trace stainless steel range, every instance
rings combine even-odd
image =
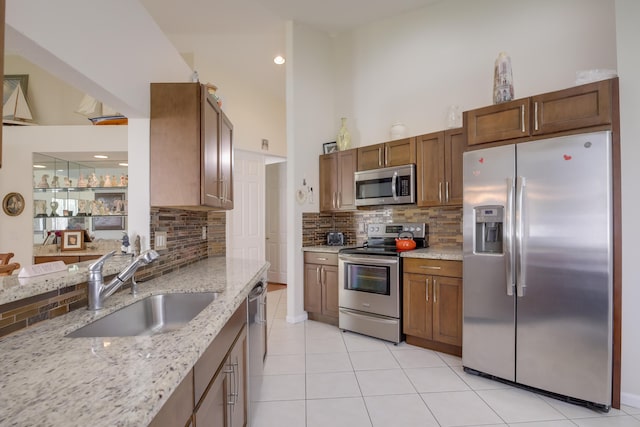
[[[401,283],[402,267],[401,251],[397,250],[395,240],[400,232],[411,232],[416,243],[416,248],[428,247],[428,231],[425,223],[388,223],[386,224],[369,224],[367,230],[367,241],[363,247],[342,249],[339,254],[339,328],[398,343],[402,341],[402,328],[401,321],[402,305]]]

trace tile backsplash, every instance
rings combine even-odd
[[[444,207],[422,208],[414,206],[395,206],[393,207],[361,209],[355,211],[332,213],[303,213],[303,246],[313,246],[326,244],[326,232],[331,231],[340,231],[345,234],[345,245],[361,245],[366,239],[366,226],[371,223],[408,222],[425,222],[429,227],[429,245],[434,247],[462,249],[462,207]]]

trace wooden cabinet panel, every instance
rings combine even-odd
[[[233,153],[232,149],[233,127],[228,119],[208,94],[206,87],[198,83],[151,83],[150,122],[150,202],[152,206],[206,207],[228,209],[233,209],[233,194],[232,179]]]
[[[339,314],[339,307],[338,296],[339,292],[338,277],[338,266],[323,266],[321,274],[322,274],[322,313],[337,318]]]
[[[358,161],[357,170],[360,171],[380,168],[384,167],[384,156],[385,144],[375,144],[377,145],[372,145],[358,148]]]
[[[443,197],[444,163],[445,152],[444,137],[444,132],[437,132],[417,137],[417,157],[416,173],[417,177],[417,202],[418,206],[438,206],[442,204]]]
[[[314,252],[304,252],[304,262],[307,263],[327,265],[338,266],[338,255],[334,253]]]
[[[469,146],[473,145],[529,136],[530,130],[529,122],[530,106],[530,102],[529,98],[525,98],[473,110],[467,112],[467,142]]]
[[[348,210],[355,210],[355,190],[354,175],[357,165],[357,150],[354,149],[320,156],[319,161],[320,189],[320,212],[328,212]]]
[[[413,137],[358,148],[358,159],[357,170],[360,171],[388,167],[405,165],[412,163],[416,163],[416,139]]]
[[[403,279],[403,329],[405,334],[416,336],[427,339],[431,339],[432,335],[432,305],[429,300],[429,295],[431,294],[430,283],[430,277],[422,274],[417,274],[405,273]]]
[[[457,346],[462,346],[462,321],[463,317],[462,308],[462,279],[458,278],[433,276],[433,283],[433,340]]]
[[[406,335],[408,343],[458,355],[461,354],[462,336],[462,262],[455,261],[405,258],[403,262],[403,330]]]
[[[304,311],[320,313],[322,312],[322,301],[321,272],[322,266],[315,264],[305,264],[304,268],[305,272],[304,281]]]
[[[532,134],[537,135],[608,124],[612,123],[612,80],[605,80],[532,97],[533,111],[533,117]]]
[[[229,406],[226,398],[229,392],[230,380],[228,374],[230,370],[225,368],[225,371],[219,373],[211,384],[200,404],[194,412],[195,426],[220,427],[228,427],[227,420],[229,416],[228,413]]]
[[[466,134],[462,128],[445,131],[445,154],[444,158],[445,166],[444,165],[446,188],[446,205],[462,205],[463,199],[463,154],[466,147]]]

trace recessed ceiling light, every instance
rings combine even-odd
[[[108,156],[104,155],[95,155],[92,157],[99,159],[108,159]]]
[[[280,65],[284,64],[285,62],[285,58],[279,55],[275,57],[273,61],[274,61],[275,64]]]
[[[46,168],[46,166],[42,165],[33,165],[34,168]]]
[[[123,161],[123,163],[119,163],[119,166],[128,167],[128,163],[124,163]]]

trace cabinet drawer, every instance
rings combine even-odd
[[[304,263],[308,263],[326,265],[333,265],[338,266],[338,255],[334,253],[312,252],[305,252],[304,257]]]
[[[406,273],[413,273],[454,277],[462,277],[462,262],[460,261],[436,260],[428,259],[406,258],[403,261],[403,271]]]

